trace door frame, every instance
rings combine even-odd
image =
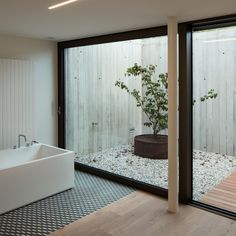
[[[128,40],[141,39],[153,37],[163,36],[167,36],[167,26],[161,26],[159,27],[155,27],[144,29],[131,31],[112,34],[93,37],[79,39],[67,41],[59,42],[58,45],[58,144],[60,148],[65,148],[65,112],[66,111],[65,104],[65,55],[64,50],[68,48],[83,46],[93,45],[107,43],[116,42]],[[99,176],[128,185],[135,188],[141,189],[166,198],[168,197],[168,190],[161,187],[156,186],[136,180],[123,176],[118,175],[113,173],[96,168],[76,162],[75,163],[75,168]]]
[[[192,61],[192,33],[193,29],[210,29],[227,26],[236,25],[236,15],[228,15],[219,17],[211,18],[195,21],[187,22],[179,24],[179,174],[179,194],[180,202],[187,203],[200,208],[234,219],[236,219],[236,213],[235,213],[222,209],[203,203],[192,200],[193,185],[192,187],[193,173],[193,157],[192,153],[193,149],[193,126],[192,121],[193,113],[192,115],[193,86],[193,82],[192,70],[193,66]]]
[[[194,21],[181,23],[178,25],[179,43],[179,201],[185,204],[189,204],[235,219],[235,214],[221,209],[204,204],[192,201],[192,101],[192,28],[194,27],[211,28],[236,22],[236,14]],[[167,35],[167,26],[163,26],[125,32],[86,38],[60,42],[58,44],[58,146],[65,149],[65,99],[64,82],[65,84],[64,51],[66,48],[114,42],[136,39]],[[168,194],[168,190],[158,187],[150,185],[121,176],[116,175],[112,173],[76,163],[75,164],[75,168],[110,179],[138,188],[142,189],[167,198]]]

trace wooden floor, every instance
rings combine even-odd
[[[122,236],[189,236],[236,236],[236,221],[210,213],[200,209],[185,205],[181,205],[178,214],[171,214],[167,212],[167,200],[141,191],[136,191],[128,196],[81,219],[69,225],[62,229],[51,234],[50,236]]]
[[[201,200],[201,202],[202,202],[221,208],[231,211],[235,212],[236,214],[236,171],[216,186],[204,196]]]

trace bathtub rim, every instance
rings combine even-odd
[[[71,150],[64,149],[50,145],[42,143],[37,143],[32,146],[44,146],[55,149],[58,149],[64,152],[62,153],[61,153],[45,157],[28,161],[23,163],[17,164],[19,165],[14,165],[3,169],[2,170],[0,166],[0,173],[8,170],[11,169],[26,165],[31,165],[29,164],[34,163],[39,162],[43,160],[47,160],[52,158],[56,158],[67,154],[73,154],[74,156],[74,160],[76,155],[74,151],[69,151]],[[32,147],[30,146],[28,147],[22,147],[15,149],[8,149],[0,150],[0,152],[6,150],[15,150],[23,148],[26,149]]]

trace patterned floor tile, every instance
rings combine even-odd
[[[135,189],[128,187],[124,185],[79,171],[75,171],[75,188],[55,195],[7,213],[0,216],[0,236],[42,236],[47,235],[52,232],[105,206],[135,191]]]

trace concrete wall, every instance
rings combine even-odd
[[[194,32],[193,37],[193,97],[197,100],[193,108],[193,148],[209,152],[214,152],[236,156],[236,118],[235,114],[236,100],[236,49],[236,26],[233,27],[221,28],[217,29]],[[213,100],[209,100],[205,102],[199,102],[200,98],[207,93],[210,89],[214,89],[218,93],[218,97]]]
[[[142,113],[141,108],[137,108],[135,99],[124,91],[114,85],[120,78],[131,90],[135,88],[142,91],[142,87],[139,79],[131,79],[124,76],[127,68],[132,66],[136,63],[146,66],[150,64],[158,64],[156,75],[167,72],[167,37],[159,37],[140,40],[134,40],[105,44],[71,48],[66,51],[66,117],[66,148],[74,150],[80,154],[92,153],[109,148],[132,143],[135,135],[146,133],[152,133],[152,129],[144,126],[143,123],[147,120],[146,116]]]

